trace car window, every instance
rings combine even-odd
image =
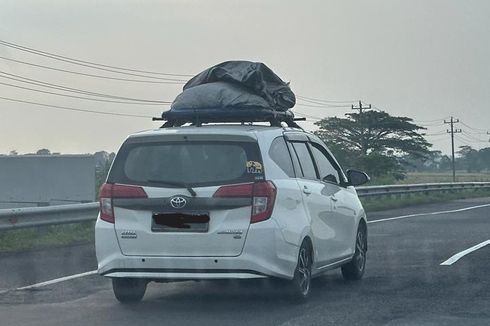
[[[285,141],[283,137],[277,137],[272,143],[269,152],[271,159],[290,177],[295,177],[293,166],[290,154]]]
[[[293,142],[293,147],[300,163],[301,169],[305,178],[312,179],[316,179],[317,176],[314,164],[306,143],[302,142]]]
[[[312,143],[311,145],[312,152],[319,171],[320,177],[321,180],[330,182],[338,184],[340,180],[338,171],[337,171],[330,161],[328,157],[328,153],[318,144]]]
[[[238,142],[199,142],[172,142],[127,144],[120,150],[121,154],[117,156],[109,178],[111,182],[150,186],[168,182],[180,182],[191,185],[198,186],[248,182],[263,178],[263,166],[256,143]]]

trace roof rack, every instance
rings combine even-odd
[[[289,111],[278,111],[261,108],[249,108],[241,110],[227,110],[215,108],[201,109],[191,109],[175,111],[170,110],[162,113],[162,118],[153,118],[153,121],[166,121],[160,128],[178,127],[188,123],[195,126],[201,126],[208,123],[228,123],[232,122],[239,123],[269,122],[271,126],[281,126],[282,121],[290,127],[303,129],[294,121],[303,121],[307,119],[303,118],[295,118],[293,112]]]

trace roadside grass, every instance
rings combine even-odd
[[[456,191],[441,193],[442,192],[423,193],[419,193],[403,195],[379,196],[371,198],[367,197],[360,197],[366,212],[379,211],[384,210],[404,207],[424,204],[445,202],[458,199],[477,198],[482,197],[490,197],[490,190],[470,190],[466,191]]]
[[[0,253],[18,251],[50,248],[60,246],[72,245],[80,243],[93,243],[94,239],[94,222],[86,222],[82,223],[36,227],[14,230],[0,231]]]

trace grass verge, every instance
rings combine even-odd
[[[15,230],[0,231],[0,253],[5,252],[49,248],[58,246],[62,246],[80,243],[88,243],[94,241],[94,222],[86,222],[82,223],[37,227]]]
[[[459,199],[486,197],[490,197],[490,190],[471,190],[469,191],[458,191],[443,193],[431,193],[427,194],[423,193],[419,193],[406,195],[402,195],[397,197],[389,196],[375,197],[371,198],[367,197],[360,197],[364,207],[367,212],[377,211],[391,209],[410,206],[433,203],[444,202]]]

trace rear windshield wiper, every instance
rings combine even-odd
[[[147,182],[152,183],[179,187],[186,188],[190,194],[194,197],[197,195],[193,188],[188,185],[187,184],[182,182],[170,181],[154,179],[148,179]]]

